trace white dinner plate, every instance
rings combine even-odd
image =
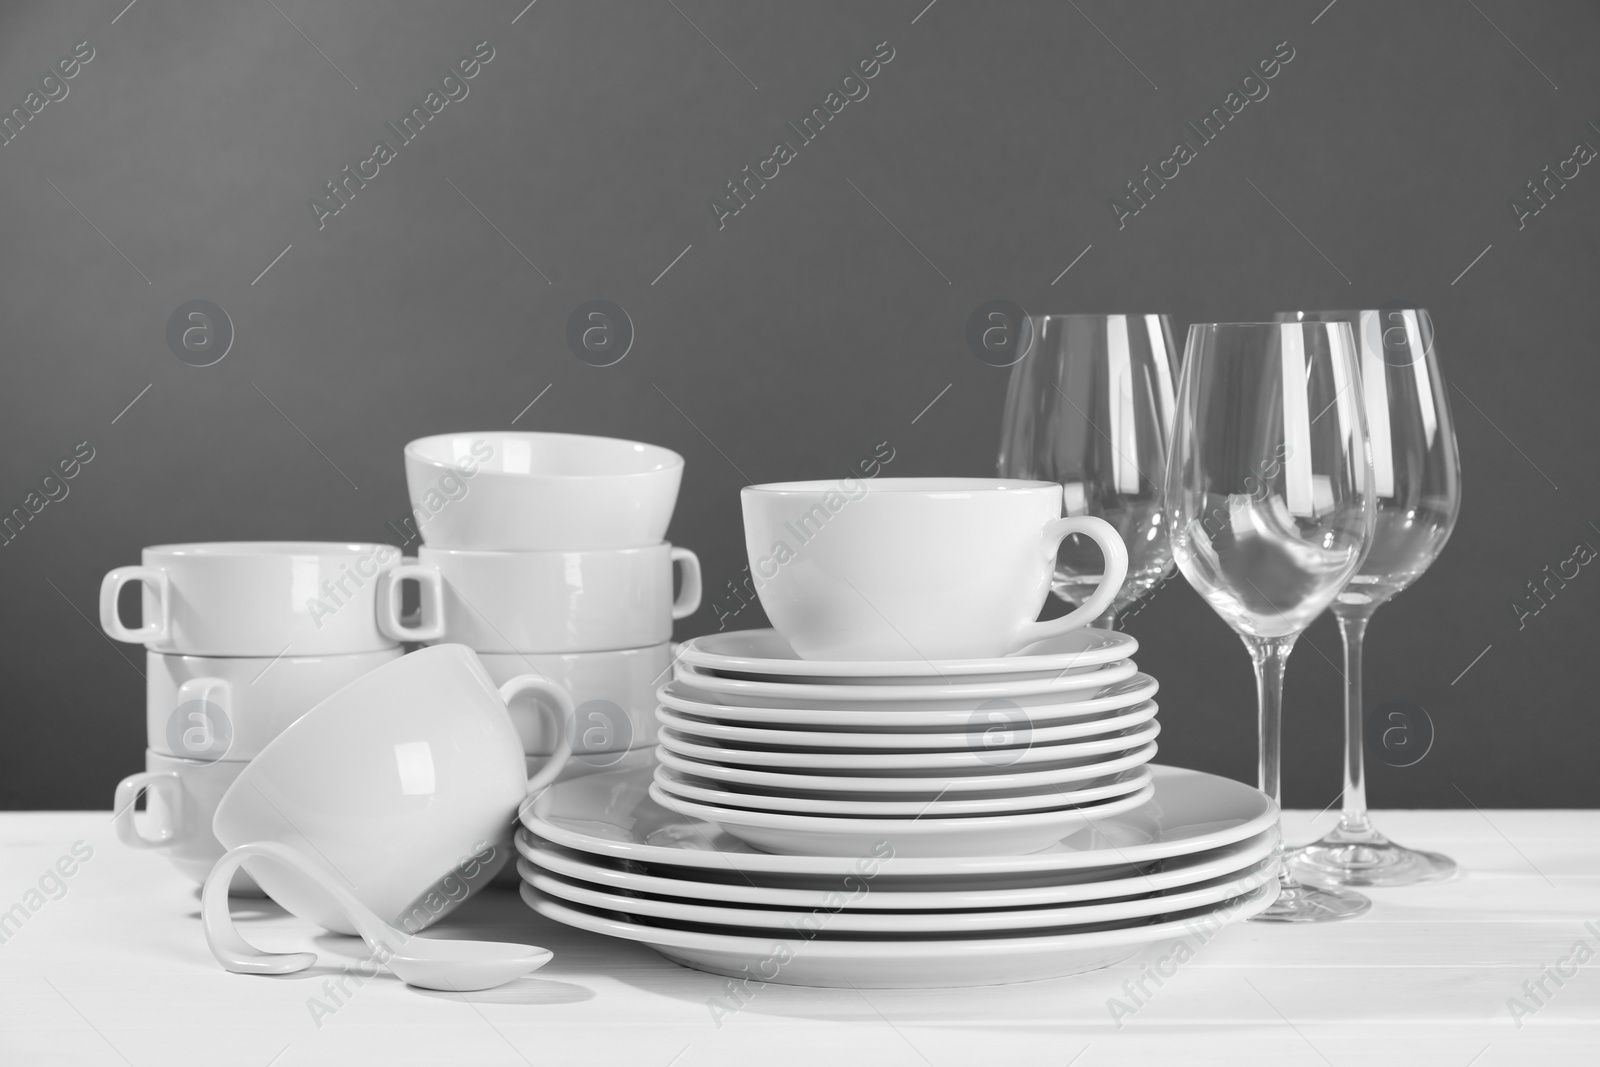
[[[1108,966],[1130,956],[1142,946],[1180,937],[1210,936],[1217,928],[1258,915],[1276,899],[1278,888],[1275,879],[1249,895],[1152,922],[1145,920],[1098,930],[1031,932],[1022,936],[957,939],[899,940],[799,938],[790,932],[745,936],[635,923],[543,898],[525,882],[521,887],[522,898],[540,914],[578,928],[645,943],[670,960],[712,973],[782,984],[868,988],[933,988],[1004,984],[1061,977]]]
[[[866,705],[847,706],[776,708],[742,706],[734,699],[698,690],[674,679],[657,690],[659,702],[674,710],[708,720],[755,726],[777,726],[824,730],[871,732],[885,730],[961,730],[969,727],[975,715],[994,710],[1019,710],[1036,727],[1113,712],[1152,699],[1159,688],[1153,676],[1137,672],[1122,681],[1108,685],[1084,699],[1062,703],[1030,698],[983,708],[988,701],[955,702],[930,710],[881,709]]]
[[[781,751],[748,748],[725,742],[712,742],[686,736],[675,730],[662,728],[658,733],[658,743],[667,750],[684,757],[739,766],[794,769],[862,775],[896,773],[984,773],[1039,764],[1062,764],[1071,761],[1091,761],[1138,748],[1152,742],[1160,731],[1160,722],[1152,721],[1108,737],[1018,748],[983,749],[980,743],[958,750],[931,752],[849,752]]]
[[[658,804],[693,819],[712,822],[751,845],[772,853],[801,856],[865,857],[875,855],[887,847],[896,857],[1012,856],[1033,853],[1052,846],[1074,830],[1103,818],[1135,809],[1153,797],[1154,785],[1146,785],[1135,793],[1094,804],[1055,810],[1009,814],[944,817],[836,817],[760,811],[703,804],[670,795],[652,782],[649,794]]]
[[[699,720],[663,705],[656,712],[658,722],[685,736],[714,742],[723,741],[739,747],[763,747],[781,750],[890,751],[913,752],[955,749],[975,751],[1086,740],[1134,728],[1154,718],[1159,706],[1151,700],[1100,717],[1047,726],[1036,725],[1031,717],[999,710],[973,713],[960,730],[941,732],[842,732],[751,727]]]
[[[1251,838],[1276,825],[1279,807],[1257,789],[1231,779],[1194,770],[1151,765],[1153,798],[1143,806],[1119,816],[1108,816],[1072,834],[1048,850],[1026,856],[938,858],[878,856],[872,866],[876,877],[929,876],[954,879],[975,876],[1005,885],[1014,876],[1143,863],[1207,851]],[[619,860],[697,868],[735,878],[742,872],[839,877],[862,873],[862,860],[838,857],[779,856],[761,853],[707,822],[686,818],[660,806],[649,797],[653,769],[644,766],[557,782],[524,803],[519,816],[530,832],[554,844]]]
[[[678,658],[692,666],[722,675],[760,680],[803,682],[809,684],[913,684],[957,678],[974,680],[984,676],[1021,677],[1047,677],[1071,671],[1080,671],[1132,657],[1139,643],[1125,632],[1084,628],[1034,644],[1008,657],[930,661],[830,661],[801,659],[775,630],[768,628],[711,634],[691,639],[679,645]]]
[[[927,772],[921,775],[877,772],[824,774],[793,770],[763,770],[685,758],[658,746],[655,753],[657,761],[678,771],[721,782],[789,795],[828,792],[893,794],[885,799],[932,799],[936,796],[1035,792],[1076,783],[1098,784],[1116,774],[1152,762],[1158,746],[1153,742],[1138,749],[1100,762],[1079,762],[1039,769],[990,766],[980,773]]]
[[[619,893],[589,883],[541,872],[524,858],[517,861],[518,875],[542,894],[569,903],[620,913],[633,919],[642,918],[758,931],[787,929],[803,936],[806,931],[879,935],[910,934],[945,935],[1008,932],[1121,922],[1211,905],[1250,893],[1277,877],[1277,860],[1270,858],[1247,869],[1179,889],[1127,899],[1037,907],[900,913],[844,910],[838,906],[807,910],[738,906]]]
[[[932,798],[928,800],[900,800],[873,794],[860,795],[838,794],[804,796],[720,789],[661,765],[655,770],[654,783],[667,793],[697,803],[772,812],[834,816],[925,817],[1019,813],[1095,803],[1136,792],[1149,784],[1150,774],[1145,767],[1094,787],[1065,790],[1052,788],[1034,793]]]
[[[771,907],[909,911],[1031,907],[1120,898],[1138,894],[1167,891],[1240,872],[1271,857],[1280,839],[1275,826],[1252,838],[1198,854],[1159,861],[1149,869],[1126,865],[1058,873],[1063,880],[1035,885],[1005,884],[995,888],[947,889],[944,878],[899,879],[851,876],[834,886],[771,885],[760,875],[723,881],[705,880],[703,870],[670,866],[612,865],[612,861],[538,840],[525,828],[519,828],[513,840],[520,855],[539,869],[624,892]],[[918,883],[924,888],[897,888]]]
[[[760,707],[835,707],[863,704],[886,710],[942,710],[959,701],[1014,700],[1030,698],[1037,702],[1060,703],[1092,697],[1097,690],[1132,676],[1138,670],[1133,660],[1123,660],[1082,673],[1041,679],[998,680],[900,685],[868,685],[860,684],[825,686],[719,677],[705,673],[680,661],[674,665],[674,678],[694,688],[726,697],[745,705]]]

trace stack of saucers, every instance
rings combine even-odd
[[[1138,643],[1125,633],[1080,629],[1005,658],[906,662],[803,660],[773,630],[755,630],[698,637],[681,646],[674,679],[658,691],[659,748],[652,797],[665,808],[716,824],[757,849],[796,855],[860,856],[882,841],[900,857],[1017,854],[1038,851],[1096,820],[1137,808],[1153,795],[1149,763],[1156,751],[1156,680],[1139,672],[1130,657]]]
[[[1256,915],[1276,898],[1277,807],[1257,789],[1198,771],[1150,767],[1151,799],[1134,810],[1096,817],[1040,852],[1011,856],[904,857],[882,841],[857,856],[767,855],[709,822],[671,812],[651,798],[660,795],[648,767],[559,782],[525,806],[516,839],[524,900],[544,916],[579,928],[644,943],[675,962],[757,983],[870,987],[939,987],[1010,983],[1063,976],[1110,965],[1153,943],[1191,936],[1204,943],[1220,926]]]

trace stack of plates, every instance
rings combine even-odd
[[[1135,809],[1081,824],[1048,849],[1021,856],[907,857],[882,844],[856,857],[764,854],[712,823],[680,815],[658,804],[650,768],[604,773],[558,783],[526,805],[516,840],[524,899],[541,914],[579,928],[648,944],[669,959],[700,969],[763,983],[871,987],[928,987],[996,984],[1062,976],[1113,964],[1152,942],[1191,936],[1203,941],[1222,925],[1262,911],[1276,897],[1277,806],[1255,789],[1201,772],[1151,766],[1148,799]]]
[[[885,846],[897,857],[1021,854],[1037,851],[1098,820],[1135,809],[1151,800],[1157,684],[1129,659],[1138,644],[1126,634],[1085,629],[1039,644],[1018,655],[996,659],[897,662],[800,660],[774,631],[756,630],[699,637],[681,645],[674,679],[659,691],[659,766],[650,793],[658,804],[687,817],[712,822],[755,848],[782,854],[859,857]]]

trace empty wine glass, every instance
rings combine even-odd
[[[1168,463],[1165,500],[1175,561],[1188,581],[1245,642],[1255,668],[1259,707],[1259,786],[1273,801],[1280,801],[1280,735],[1283,673],[1296,638],[1332,601],[1361,564],[1374,530],[1372,468],[1356,367],[1354,338],[1347,323],[1197,324],[1188,333]],[[1368,898],[1344,889],[1299,884],[1280,863],[1278,899],[1258,920],[1312,923],[1355,916],[1370,908]]]
[[[1454,526],[1460,507],[1459,457],[1447,392],[1434,353],[1431,317],[1422,309],[1282,313],[1280,322],[1347,322],[1356,335],[1359,352],[1359,372],[1373,458],[1376,524],[1371,548],[1364,562],[1331,606],[1343,638],[1345,674],[1345,771],[1342,818],[1336,828],[1320,840],[1288,854],[1294,873],[1309,881],[1362,886],[1396,886],[1444,880],[1457,872],[1455,862],[1440,854],[1409,849],[1389,841],[1373,827],[1367,815],[1363,756],[1362,653],[1365,628],[1376,609],[1418,578],[1441,551]]]
[[[1118,613],[1142,597],[1170,570],[1171,558],[1162,512],[1166,457],[1173,404],[1173,343],[1167,315],[1032,315],[1032,349],[1014,366],[1009,383],[997,470],[1002,477],[1056,481],[1064,486],[1064,514],[1097,516],[1113,524],[1129,551],[1128,574],[1115,601],[1095,625],[1111,629]],[[1075,534],[1061,543],[1052,588],[1058,598],[1080,605],[1099,585],[1104,561],[1092,541]]]

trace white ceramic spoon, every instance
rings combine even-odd
[[[249,858],[262,858],[290,867],[325,891],[343,911],[377,958],[407,985],[446,991],[474,991],[498,986],[541,967],[554,956],[548,949],[519,944],[426,938],[405,933],[382,920],[356,898],[338,877],[321,863],[277,842],[252,842],[232,849],[214,866],[203,888],[202,915],[207,941],[216,960],[232,973],[283,974],[307,969],[317,961],[312,952],[264,953],[245,941],[234,926],[228,904],[228,888],[234,872]]]

